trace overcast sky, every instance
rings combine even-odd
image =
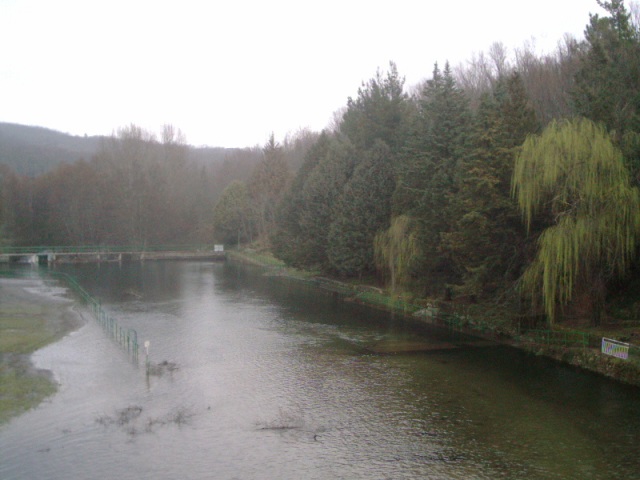
[[[348,97],[356,95],[360,84],[374,76],[377,68],[385,69],[392,60],[409,87],[430,76],[435,62],[460,64],[499,40],[512,50],[534,38],[539,51],[552,51],[566,32],[581,39],[590,13],[604,13],[595,0],[460,0],[456,1],[406,0],[327,0],[317,1],[295,0],[201,0],[0,0],[0,121],[41,126],[77,135],[109,135],[118,128],[133,123],[157,134],[164,123],[181,128],[190,144],[231,147],[263,145],[273,131],[277,140],[305,126],[319,131],[330,123],[334,112],[345,105]]]

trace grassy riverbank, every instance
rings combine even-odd
[[[273,275],[281,275],[316,284],[320,287],[343,293],[348,299],[430,322],[435,323],[467,333],[511,345],[535,355],[542,355],[563,363],[603,375],[623,383],[640,386],[640,347],[633,347],[629,361],[601,354],[599,342],[602,337],[627,341],[640,331],[640,325],[623,321],[611,321],[596,328],[582,325],[557,325],[549,332],[560,341],[542,342],[536,336],[526,331],[507,309],[484,305],[460,306],[449,304],[434,306],[426,299],[407,299],[391,295],[378,288],[360,284],[346,283],[318,276],[313,272],[306,272],[290,268],[267,252],[247,250],[228,252],[234,260],[270,268]],[[577,338],[583,342],[562,341],[562,337]]]
[[[37,350],[61,338],[70,331],[80,326],[81,318],[70,310],[72,304],[67,300],[37,292],[42,285],[39,279],[0,278],[0,425],[12,417],[30,409],[37,405],[44,399],[55,392],[57,387],[50,372],[36,369],[32,365],[30,355]]]

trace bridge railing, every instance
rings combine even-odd
[[[0,254],[27,254],[50,253],[130,253],[155,252],[188,251],[192,252],[203,251],[214,251],[214,244],[198,244],[196,245],[92,245],[64,246],[0,246]]]

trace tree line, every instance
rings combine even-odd
[[[173,125],[164,125],[159,138],[134,124],[119,129],[110,137],[99,138],[97,152],[88,159],[62,163],[37,175],[21,173],[7,165],[0,165],[2,243],[16,246],[33,245],[165,245],[211,243],[213,238],[213,210],[223,189],[233,181],[245,181],[264,155],[260,147],[230,150],[221,161],[209,162],[205,152],[196,151],[186,143],[185,135]],[[303,130],[287,137],[283,147],[283,157],[292,168],[301,163],[308,144],[312,143],[317,135]]]
[[[409,95],[394,64],[362,85],[356,98],[350,98],[334,130],[323,132],[282,197],[270,238],[272,251],[287,264],[349,278],[368,278],[384,282],[390,290],[430,298],[453,299],[460,302],[496,302],[522,309],[522,299],[551,322],[576,313],[598,323],[609,293],[637,269],[635,258],[640,221],[638,186],[640,179],[640,34],[637,21],[621,0],[599,3],[607,15],[591,15],[582,42],[566,37],[554,53],[538,56],[526,45],[511,61],[500,43],[454,72],[446,62],[443,68],[436,64],[430,78]]]
[[[185,144],[173,127],[166,127],[159,142],[134,125],[118,131],[91,161],[69,164],[35,178],[22,177],[6,170],[2,172],[3,234],[17,244],[162,243],[213,241],[234,245],[248,243],[268,249],[289,265],[337,276],[384,283],[393,293],[466,302],[493,302],[521,308],[524,302],[553,321],[576,312],[586,312],[598,323],[609,293],[636,273],[637,236],[640,226],[638,187],[640,180],[640,32],[636,15],[620,0],[598,2],[607,15],[591,15],[581,42],[566,36],[553,53],[539,54],[527,44],[510,57],[500,42],[453,70],[449,64],[435,65],[429,80],[409,90],[394,63],[364,83],[336,116],[335,123],[320,133],[307,132],[280,145],[272,136],[256,154],[255,163],[248,175],[222,178],[185,160]]]

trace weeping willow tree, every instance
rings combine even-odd
[[[401,215],[392,219],[390,228],[377,234],[374,239],[374,253],[377,270],[384,272],[389,277],[391,286],[391,291],[395,292],[398,283],[405,283],[409,276],[409,272],[411,264],[418,252],[416,233],[410,231],[410,218],[406,215]]]
[[[631,186],[630,177],[621,154],[603,128],[586,119],[575,120],[551,123],[540,136],[530,136],[525,142],[515,164],[512,188],[529,230],[535,216],[545,210],[553,220],[552,225],[544,230],[539,238],[536,257],[523,275],[521,288],[535,300],[541,300],[550,322],[555,322],[558,306],[566,306],[578,291],[591,300],[592,321],[597,326],[603,308],[607,281],[627,270],[635,250],[637,236],[640,230],[640,196],[637,188]]]

